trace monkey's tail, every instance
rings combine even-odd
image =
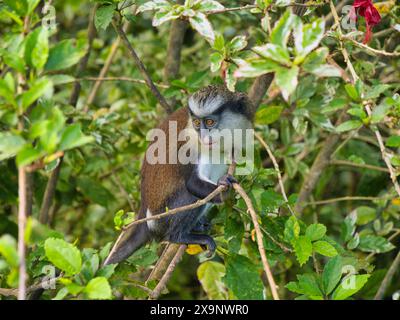
[[[133,253],[148,242],[150,239],[150,233],[148,227],[146,223],[142,223],[131,227],[121,232],[121,233],[109,254],[103,264],[104,265],[119,263],[127,258]]]

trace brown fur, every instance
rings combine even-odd
[[[157,214],[165,211],[166,207],[166,200],[169,199],[174,192],[184,186],[187,179],[187,176],[190,172],[190,165],[174,164],[149,164],[144,158],[141,173],[141,208],[140,212],[143,218],[148,208],[152,214]],[[187,108],[181,108],[172,114],[160,124],[157,128],[165,132],[166,136],[167,150],[167,163],[169,158],[169,121],[177,121],[177,128],[178,134],[187,127],[189,117]],[[184,142],[181,142],[177,144],[179,148]]]

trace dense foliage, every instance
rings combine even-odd
[[[394,0],[375,4],[382,19],[375,25],[369,25],[368,17],[355,10],[357,21],[350,17],[348,1],[310,1],[297,6],[292,0],[220,1],[125,0],[65,1],[14,0],[2,0],[0,4],[0,271],[0,299],[13,299],[16,294],[22,257],[18,252],[18,209],[28,216],[22,238],[26,244],[27,296],[44,280],[57,275],[57,281],[40,293],[40,299],[111,299],[123,296],[130,299],[146,299],[158,281],[144,282],[160,253],[161,244],[152,243],[141,249],[120,265],[101,266],[121,228],[133,219],[140,206],[140,166],[147,144],[146,135],[167,113],[146,84],[124,42],[119,40],[115,28],[122,26],[156,86],[174,109],[187,104],[187,95],[208,84],[225,83],[230,90],[250,92],[254,81],[274,72],[274,79],[256,112],[255,129],[272,150],[281,171],[280,177],[262,144],[256,143],[255,168],[251,174],[238,179],[252,200],[259,218],[266,252],[281,299],[373,299],[381,287],[381,298],[399,298],[400,273],[385,278],[399,251],[400,219],[400,197],[396,175],[400,172],[400,95],[400,7]],[[161,297],[187,299],[272,299],[270,288],[265,276],[252,222],[244,200],[233,193],[226,204],[212,209],[212,234],[219,246],[216,255],[209,260],[204,254],[184,255]],[[186,21],[179,75],[173,76],[164,73],[172,23],[179,20]],[[365,31],[372,32],[370,43],[365,43]],[[278,177],[283,183],[288,198],[278,185]],[[21,188],[27,192],[21,202]],[[196,247],[187,252],[197,253]]]

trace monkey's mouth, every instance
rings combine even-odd
[[[215,146],[217,145],[217,141],[212,141],[206,142],[202,141],[201,144],[205,147],[211,149]]]

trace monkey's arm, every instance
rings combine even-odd
[[[219,186],[215,184],[201,179],[196,171],[197,170],[193,170],[189,178],[186,183],[186,187],[189,192],[195,196],[202,199],[206,197],[218,187]],[[223,200],[221,193],[211,200],[211,202],[216,204],[220,204],[224,201]]]
[[[186,183],[186,187],[188,191],[197,197],[203,199],[216,189],[218,186],[223,185],[229,188],[237,181],[232,175],[226,174],[219,179],[217,184],[201,179],[196,170],[193,170],[189,178]],[[225,191],[220,194],[212,199],[211,202],[217,204],[222,204],[228,192],[229,191]]]

